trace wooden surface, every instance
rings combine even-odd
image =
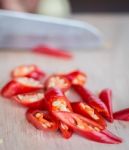
[[[105,39],[105,43],[103,47],[99,49],[88,50],[82,51],[78,51],[74,52],[75,58],[70,61],[58,60],[47,57],[32,54],[23,52],[15,53],[17,52],[0,52],[0,88],[9,78],[9,74],[11,69],[21,64],[29,64],[33,63],[38,65],[45,71],[49,73],[56,72],[67,71],[79,68],[86,72],[89,77],[87,86],[95,92],[99,91],[103,88],[108,87],[113,90],[113,107],[115,111],[122,108],[129,107],[129,15],[79,15],[74,17],[83,20],[87,21],[98,27],[103,34]],[[124,149],[125,150],[129,149],[129,122],[119,122],[115,121],[114,124],[109,124],[108,127],[113,133],[123,138],[124,142],[118,145],[108,145],[96,143],[85,139],[77,135],[73,135],[72,139],[66,140],[61,137],[59,133],[48,133],[42,132],[37,130],[26,121],[25,117],[25,113],[26,109],[16,105],[5,99],[0,96],[0,150],[65,150],[104,150],[120,150]]]

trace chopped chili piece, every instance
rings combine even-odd
[[[88,89],[83,87],[84,86],[78,85],[73,85],[74,90],[76,91],[87,104],[96,110],[100,113],[107,117],[109,117],[109,113],[107,107],[104,103],[105,102],[100,101],[102,100],[100,99],[89,90]]]
[[[45,98],[46,102],[48,105],[48,109],[50,112],[57,111],[61,111],[72,112],[72,108],[70,103],[66,97],[65,96],[63,92],[58,88],[52,88],[48,90],[45,94]],[[71,137],[73,132],[68,126],[61,122],[60,123],[59,127],[61,132],[63,136],[63,137],[68,138],[70,138]],[[66,128],[63,128],[64,127]]]
[[[32,51],[39,54],[47,55],[53,57],[59,58],[70,59],[73,57],[71,53],[69,51],[65,51],[57,48],[48,47],[41,45],[42,46],[35,47]]]
[[[64,92],[70,89],[71,85],[69,81],[65,76],[61,75],[56,74],[58,75],[53,75],[48,78],[45,83],[45,85],[46,89],[53,88],[59,88]]]
[[[112,104],[112,91],[109,89],[104,89],[104,91],[103,89],[99,95],[99,98],[104,102],[108,109],[109,114],[110,115],[106,117],[107,120],[111,122],[113,122],[113,117]]]
[[[71,137],[73,133],[73,130],[68,127],[65,123],[61,122],[59,122],[59,128],[61,132],[63,137],[67,139]]]
[[[34,78],[20,77],[18,78],[16,78],[7,83],[2,89],[1,92],[2,96],[7,97],[9,98],[18,94],[28,93],[33,92],[38,90],[43,89],[43,85],[38,81],[33,79]]]
[[[69,73],[65,75],[69,80],[71,83],[71,84],[84,85],[86,82],[87,77],[86,74],[78,70],[76,70],[74,71]]]
[[[49,131],[56,131],[58,128],[58,124],[51,116],[51,115],[43,111],[39,110],[37,110],[29,109],[26,114],[27,120],[37,128],[37,129]]]
[[[78,101],[80,102],[75,102],[71,103],[73,111],[76,113],[80,114],[91,119],[95,121],[104,127],[102,128],[105,128],[107,126],[105,121],[101,115],[95,110],[84,102],[82,102]]]
[[[33,78],[37,80],[39,80],[43,78],[44,76],[45,78],[45,74],[41,69],[40,71],[40,67],[39,69],[36,65],[22,65],[17,67],[13,70],[12,70],[11,74],[12,78],[22,77],[26,77]]]
[[[20,104],[26,107],[42,109],[47,109],[47,107],[45,103],[44,96],[44,92],[42,91],[38,91],[30,93],[19,94],[13,97],[14,100]]]
[[[129,121],[129,108],[125,108],[127,109],[123,109],[114,113],[113,116],[115,120],[118,120]]]

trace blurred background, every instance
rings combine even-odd
[[[76,13],[95,12],[129,12],[129,0],[0,0],[0,8],[4,9],[20,11],[24,11],[33,13],[37,13],[56,16],[62,17],[65,17],[69,15],[71,13]]]
[[[72,12],[76,13],[77,12],[128,12],[129,10],[129,0],[70,0],[70,3],[72,8]]]

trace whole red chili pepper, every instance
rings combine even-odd
[[[37,110],[29,109],[26,114],[27,120],[36,127],[36,128],[45,131],[43,130],[50,131],[56,131],[58,128],[58,122],[57,122],[53,119],[51,115],[46,112],[39,110]]]
[[[76,113],[80,114],[91,119],[95,121],[101,125],[102,125],[104,129],[107,125],[104,119],[96,110],[92,108],[84,102],[82,102],[78,101],[80,102],[75,102],[71,103],[73,111]]]
[[[114,119],[118,120],[129,121],[129,108],[128,108],[121,110],[114,113],[113,115]]]
[[[78,114],[70,112],[64,112],[58,111],[54,111],[53,114],[56,118],[60,120],[70,127],[73,131],[82,136],[87,138],[88,139],[99,142],[103,143],[112,144],[117,144],[122,142],[122,139],[114,135],[108,131],[106,130],[101,129],[101,126],[95,122]]]
[[[54,57],[67,59],[71,59],[72,58],[72,54],[70,52],[55,48],[48,47],[41,45],[40,46],[33,48],[33,50],[32,51],[36,53],[43,54]]]
[[[105,104],[95,95],[89,90],[88,89],[83,87],[84,86],[78,85],[74,85],[71,87],[73,87],[75,91],[79,94],[84,101],[93,108],[102,114],[107,117],[109,117],[109,113],[107,108]]]
[[[48,107],[48,109],[50,112],[59,111],[63,111],[72,112],[72,108],[70,103],[61,90],[57,88],[52,88],[50,89],[45,93],[45,97],[46,103]],[[60,130],[63,136],[63,137],[68,138],[70,138],[71,137],[73,132],[66,124],[61,122],[59,125]]]
[[[107,120],[111,122],[113,122],[113,117],[112,104],[112,91],[109,89],[104,89],[104,91],[103,89],[99,95],[99,98],[104,102],[108,109],[109,114],[110,115],[106,117]]]

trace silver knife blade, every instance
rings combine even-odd
[[[21,49],[31,48],[38,45],[42,44],[47,45],[58,48],[74,50],[77,49],[83,49],[92,47],[97,47],[101,45],[102,41],[102,37],[100,33],[96,28],[91,25],[82,22],[69,19],[64,19],[34,14],[25,13],[19,12],[8,11],[4,10],[0,10],[0,48],[10,48]]]

